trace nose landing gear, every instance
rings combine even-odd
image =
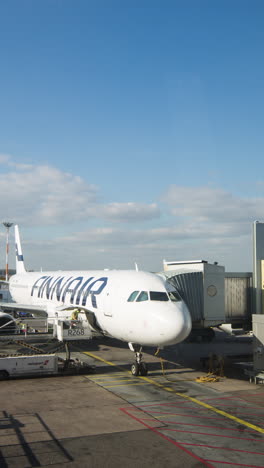
[[[135,361],[131,366],[131,372],[133,376],[138,376],[139,374],[142,376],[146,376],[148,372],[148,367],[146,363],[141,360],[143,356],[141,352],[142,351],[142,347],[141,346],[137,346],[131,343],[129,343],[129,347],[134,353],[135,351]]]

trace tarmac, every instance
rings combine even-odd
[[[124,467],[128,468],[163,467],[264,467],[264,395],[263,384],[256,385],[249,382],[242,369],[234,364],[234,355],[244,357],[252,355],[252,338],[248,336],[229,337],[220,332],[212,343],[183,343],[161,351],[162,359],[155,355],[155,350],[150,348],[144,350],[144,359],[150,369],[147,376],[133,377],[130,372],[133,355],[126,344],[110,339],[76,342],[71,345],[72,357],[81,359],[91,365],[96,365],[96,372],[83,375],[56,376],[37,378],[14,379],[0,382],[0,394],[2,405],[0,424],[0,468],[58,467],[65,466],[74,467],[105,468]],[[218,366],[216,372],[223,374],[212,381],[198,382],[197,377],[206,377],[208,366]],[[0,343],[0,353],[24,352],[21,345],[10,343]],[[51,352],[58,343],[39,341],[37,335],[34,344],[45,352]]]

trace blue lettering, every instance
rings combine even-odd
[[[60,301],[64,302],[66,297],[67,293],[71,293],[70,298],[70,303],[78,305],[86,306],[88,296],[91,295],[91,303],[94,308],[97,308],[97,303],[96,296],[102,292],[108,282],[108,278],[104,277],[94,280],[94,276],[89,278],[83,282],[83,276],[73,277],[72,276],[65,280],[65,276],[55,278],[52,276],[42,276],[37,279],[33,285],[31,291],[31,296],[36,295],[41,298],[45,297],[49,300],[57,299],[58,303]],[[76,284],[72,287],[75,282]]]
[[[33,285],[31,291],[31,296],[35,295],[34,294],[34,290],[36,289],[39,290],[39,285],[36,284],[41,280],[44,280],[45,283],[45,281],[48,277],[47,276],[43,276],[39,278],[38,278]],[[39,295],[38,296],[39,298]]]
[[[54,280],[54,277],[48,277],[47,279],[41,287],[41,297],[43,297],[45,289],[46,289],[46,298],[49,299],[50,299],[51,295],[51,292],[53,288],[56,283],[57,279]]]
[[[89,279],[85,281],[79,290],[76,298],[76,304],[79,305],[80,303],[80,299],[81,295],[83,292],[88,283],[93,279],[94,279],[94,277],[90,277]]]
[[[47,283],[51,282],[49,281],[52,280],[52,277],[47,276],[43,283],[42,284],[39,289],[38,296],[39,297],[43,298],[44,288],[46,287]]]
[[[52,286],[52,290],[50,296],[51,301],[53,297],[53,296],[56,286],[57,285],[59,281],[60,281],[65,277],[60,277],[60,276],[56,278]]]
[[[82,283],[83,277],[78,277],[73,279],[69,282],[68,282],[67,286],[64,290],[62,297],[62,302],[66,301],[65,300],[66,295],[69,290],[71,293],[70,302],[73,303],[73,299],[77,289],[80,285]],[[71,286],[75,281],[79,281],[78,282],[73,291],[71,291]]]
[[[55,292],[56,292],[56,297],[57,301],[60,301],[60,298],[64,287],[67,287],[68,283],[71,281],[72,277],[68,278],[64,284],[62,284],[62,280],[63,281],[65,277],[60,277],[62,278],[59,278],[52,292],[51,299],[52,299]]]
[[[84,307],[86,304],[88,295],[90,292],[91,290],[92,299],[92,303],[93,307],[97,308],[96,296],[95,298],[95,296],[100,294],[106,285],[108,280],[108,278],[107,277],[103,277],[96,280],[88,286],[88,287],[83,297],[82,304]],[[97,282],[101,283],[97,290],[92,290],[93,287]]]

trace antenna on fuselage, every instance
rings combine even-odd
[[[139,271],[137,263],[135,261],[135,270],[138,271]]]

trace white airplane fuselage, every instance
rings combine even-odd
[[[178,343],[182,341],[189,335],[191,328],[191,318],[187,307],[182,300],[174,301],[167,293],[165,281],[156,274],[132,270],[98,270],[96,271],[66,271],[33,273],[29,272],[18,273],[10,278],[10,291],[13,301],[30,306],[41,306],[47,313],[49,318],[54,318],[69,319],[74,308],[94,314],[98,328],[105,334],[127,342],[149,346],[164,346]]]

